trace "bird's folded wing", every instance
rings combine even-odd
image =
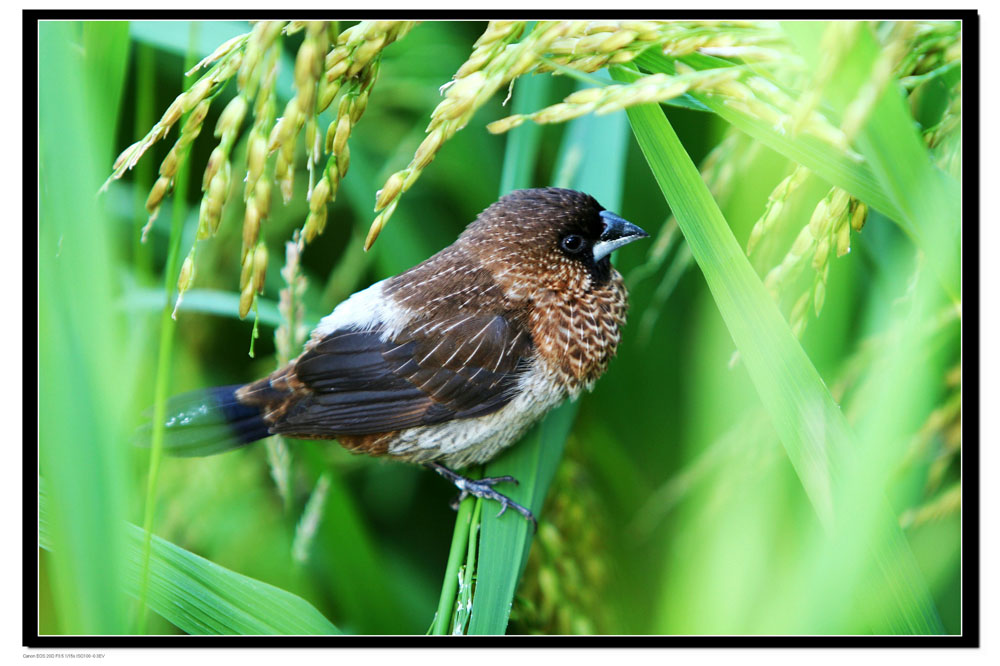
[[[458,316],[409,326],[391,339],[383,339],[382,330],[335,330],[314,344],[294,365],[295,378],[305,387],[301,395],[273,427],[273,432],[304,435],[366,435],[484,415],[502,408],[513,398],[520,375],[527,369],[532,351],[531,337],[517,320],[500,315]]]

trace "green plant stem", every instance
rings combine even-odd
[[[472,538],[469,539],[466,563],[467,571],[470,578],[474,575],[476,563],[478,541],[477,532],[480,526],[483,502],[481,498],[476,498],[473,516],[469,531]]]
[[[476,503],[472,497],[466,499],[460,504],[456,521],[439,602],[432,630],[432,635],[447,635],[456,597],[458,582],[458,571],[461,565],[463,555],[466,551],[471,529],[472,516]]]
[[[145,538],[143,549],[143,561],[139,596],[140,606],[137,633],[145,633],[147,624],[147,601],[152,534],[159,469],[163,454],[166,414],[166,401],[168,396],[173,345],[176,323],[172,316],[172,305],[174,290],[179,272],[179,258],[184,222],[190,167],[189,161],[190,147],[181,153],[173,196],[172,221],[167,262],[164,273],[164,288],[166,299],[161,315],[160,327],[161,331],[154,394],[153,424],[143,523]],[[194,46],[197,42],[197,22],[191,22],[190,41],[192,46],[185,61],[185,72],[197,62]]]

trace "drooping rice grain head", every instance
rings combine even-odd
[[[695,71],[673,76],[660,73],[644,76],[630,84],[618,84],[586,89],[572,93],[561,103],[527,114],[516,114],[490,124],[486,128],[492,133],[502,133],[519,125],[528,119],[540,124],[565,122],[591,112],[602,115],[640,104],[663,102],[683,95],[692,90],[709,91],[743,74],[740,68],[720,68],[719,70]]]
[[[809,170],[797,164],[792,173],[785,177],[770,193],[764,212],[751,229],[747,244],[747,255],[751,254],[764,235],[775,228],[790,197],[805,181],[809,174]]]
[[[153,145],[167,135],[184,113],[197,109],[201,117],[196,123],[198,131],[208,112],[208,105],[203,103],[209,101],[238,70],[242,62],[243,49],[234,47],[220,57],[220,60],[171,103],[160,119],[143,138],[125,149],[114,162],[112,173],[102,187],[102,192],[114,180],[121,178],[128,170],[132,169],[145,152]],[[188,143],[194,139],[190,136]]]
[[[533,31],[520,42],[508,45],[491,59],[464,76],[456,79],[445,91],[445,98],[432,112],[430,122],[426,130],[427,136],[418,148],[410,164],[396,175],[390,176],[389,180],[402,181],[395,197],[377,196],[377,215],[366,238],[365,249],[369,249],[391,216],[403,192],[410,188],[444,143],[467,124],[476,111],[502,86],[534,67],[539,57],[554,40],[574,29],[575,23],[544,21],[538,23]]]
[[[801,336],[807,324],[809,304],[818,318],[824,305],[831,257],[834,253],[839,257],[848,253],[850,249],[850,231],[856,223],[858,231],[863,224],[868,208],[840,188],[833,188],[815,206],[808,222],[800,231],[795,241],[780,263],[767,273],[764,283],[777,303],[781,303],[784,296],[795,296],[796,300],[789,313],[789,323],[796,336]],[[798,280],[807,264],[813,269],[812,278],[808,285],[800,288]],[[772,195],[782,190],[785,185],[784,180]]]

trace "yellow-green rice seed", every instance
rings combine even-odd
[[[325,209],[331,193],[330,182],[326,177],[321,177],[318,181],[313,189],[309,202],[310,211],[315,212],[321,209]]]
[[[170,150],[162,162],[159,168],[159,174],[164,177],[171,179],[175,176],[179,162],[179,151],[176,143]]]
[[[816,206],[810,218],[808,227],[814,238],[819,238],[829,233],[829,205],[827,199],[823,199]]]
[[[195,107],[191,112],[182,131],[185,134],[193,134],[192,139],[200,133],[202,125],[208,113],[210,106],[210,100],[204,100]]]
[[[179,274],[177,287],[180,296],[189,289],[193,281],[195,274],[194,248],[193,246],[183,263]]]
[[[821,280],[817,280],[814,289],[813,299],[814,303],[814,310],[817,317],[819,316],[825,301],[825,282]]]
[[[254,198],[247,200],[242,230],[243,252],[243,259],[249,250],[258,241],[261,222],[261,213]]]
[[[368,251],[371,247],[384,227],[388,219],[392,215],[399,200],[395,199],[386,208],[379,213],[373,221],[365,240],[364,246],[364,250]]]
[[[319,86],[319,94],[317,102],[317,112],[323,112],[328,108],[339,91],[341,87],[339,81],[330,82],[323,79]]]
[[[417,171],[421,171],[427,167],[434,158],[444,141],[444,132],[439,129],[435,129],[422,141],[415,154],[412,163],[411,168]]]
[[[146,200],[146,210],[151,213],[159,208],[163,199],[170,188],[171,179],[161,176],[154,184]]]
[[[353,76],[375,56],[382,48],[385,44],[387,35],[383,34],[375,38],[364,42],[354,52],[355,61],[348,71],[348,77]]]
[[[343,179],[347,174],[350,162],[350,149],[349,145],[345,144],[341,152],[336,155],[337,167],[340,179]]]
[[[220,115],[216,125],[215,134],[216,137],[222,136],[223,133],[230,131],[234,132],[239,130],[248,108],[248,103],[242,95],[238,95],[229,102]]]
[[[247,315],[253,303],[255,290],[253,282],[248,280],[242,290],[239,303],[239,315],[240,319],[244,319]]]
[[[184,95],[181,95],[172,102],[161,118],[160,124],[167,127],[173,126],[181,117],[185,111],[184,106]]]
[[[820,238],[817,242],[816,247],[812,262],[813,267],[818,270],[826,264],[829,256],[829,252],[831,248],[831,240],[829,235]]]
[[[203,101],[213,86],[213,82],[210,77],[206,76],[197,81],[183,96],[181,104],[181,110],[186,113]]]
[[[597,50],[601,53],[611,53],[630,45],[636,38],[638,34],[630,30],[623,29],[615,33],[610,37],[601,42]]]
[[[310,211],[307,216],[306,222],[304,226],[304,235],[307,243],[311,241],[322,232],[325,225],[326,213],[326,208],[323,207],[316,211]]]
[[[255,185],[253,195],[257,206],[260,212],[262,217],[267,217],[271,207],[271,198],[272,184],[269,179],[259,179]]]
[[[500,134],[521,125],[527,119],[526,115],[516,114],[493,122],[487,125],[487,130],[493,134]]]
[[[493,54],[486,51],[475,53],[459,68],[455,75],[455,79],[460,79],[468,76],[474,72],[479,70],[488,62],[492,59]]]
[[[608,63],[613,64],[620,64],[629,62],[636,58],[639,54],[639,51],[629,51],[625,50],[614,54],[609,58]]]
[[[845,222],[840,224],[836,232],[837,256],[842,257],[850,251],[850,233],[851,229],[850,225]]]
[[[247,179],[248,187],[253,187],[257,182],[263,172],[264,166],[267,156],[267,139],[262,135],[255,131],[251,135],[248,142],[247,153],[247,164],[248,172]]]
[[[202,198],[200,205],[198,230],[196,236],[199,240],[203,240],[212,236],[217,228],[221,210],[221,204],[207,195]]]
[[[351,132],[352,126],[350,116],[344,115],[338,118],[336,125],[335,132],[331,147],[331,152],[338,154],[344,150]]]
[[[266,246],[263,242],[259,242],[255,248],[253,260],[253,275],[252,279],[259,293],[263,293],[265,279],[267,270],[268,258],[268,252]]]
[[[227,158],[226,151],[220,146],[216,146],[211,153],[205,169],[202,186],[203,191],[207,190],[213,179]]]
[[[395,172],[388,179],[382,189],[377,192],[376,198],[375,211],[377,212],[384,208],[390,200],[396,199],[402,193],[402,188],[405,178],[405,172]]]
[[[565,102],[571,104],[586,104],[598,101],[606,94],[606,88],[597,87],[593,87],[575,92],[565,98]]]
[[[853,230],[857,232],[860,232],[865,223],[867,215],[867,205],[859,201],[856,206],[851,216],[850,225]]]
[[[350,60],[345,58],[345,59],[340,60],[328,68],[326,76],[326,81],[331,82],[340,79],[346,74],[351,64]]]
[[[123,167],[142,147],[144,142],[143,140],[139,140],[131,145],[119,154],[119,155],[115,160],[113,164],[113,170],[116,171]]]

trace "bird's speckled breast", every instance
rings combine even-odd
[[[613,268],[610,280],[603,285],[589,289],[581,293],[568,290],[549,290],[536,300],[530,319],[530,326],[534,342],[541,356],[549,361],[569,393],[575,397],[583,389],[589,390],[607,368],[610,361],[616,353],[627,312],[627,292],[621,275]]]

